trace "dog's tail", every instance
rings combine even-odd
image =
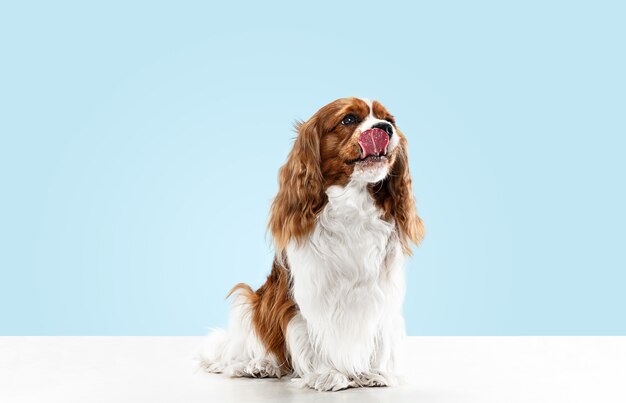
[[[252,307],[257,296],[250,286],[240,282],[231,289],[226,298],[233,297],[230,313],[228,329],[212,329],[203,342],[198,355],[199,364],[205,371],[213,373],[224,373],[236,377],[239,371],[248,364],[258,348],[258,343],[255,336],[252,323]]]
[[[231,289],[225,298],[226,299],[230,298],[234,294],[236,294],[234,302],[235,302],[237,298],[241,296],[247,298],[246,302],[250,303],[254,301],[258,297],[250,286],[244,283],[238,283]]]
[[[198,355],[198,359],[202,368],[208,372],[217,373],[228,372],[229,367],[233,366],[238,361],[244,361],[243,352],[245,345],[242,340],[247,332],[251,331],[251,328],[245,329],[246,325],[250,324],[251,297],[255,294],[251,287],[243,283],[239,283],[230,290],[225,299],[234,296],[231,306],[228,331],[220,328],[211,329],[208,335],[204,340]]]

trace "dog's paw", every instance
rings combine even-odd
[[[268,359],[254,359],[247,362],[238,363],[229,367],[225,372],[232,377],[264,378],[273,377],[280,378],[281,374],[280,368],[273,364]]]
[[[206,372],[211,373],[220,373],[224,372],[225,368],[225,367],[222,363],[205,359],[199,359],[199,364],[200,368]]]
[[[250,377],[261,378],[266,378],[270,377],[281,378],[281,373],[280,368],[273,364],[267,359],[257,359],[255,360],[251,360],[246,367],[245,371]]]
[[[353,380],[357,385],[363,387],[379,387],[394,386],[398,384],[396,377],[390,374],[381,371],[375,370],[365,373],[360,374]]]
[[[337,371],[332,370],[324,373],[309,374],[305,375],[302,381],[306,386],[319,391],[337,391],[357,386],[355,382],[351,380],[345,375]]]

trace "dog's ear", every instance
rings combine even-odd
[[[320,145],[320,130],[317,117],[315,116],[304,123],[300,122],[296,124],[297,137],[285,163],[279,171],[279,190],[271,206],[268,227],[272,235],[276,251],[281,252],[291,240],[300,241],[312,231],[316,217],[323,206],[325,195],[323,191],[323,178],[321,170]]]
[[[412,181],[409,168],[407,142],[403,134],[398,131],[400,141],[398,145],[398,149],[389,174],[382,183],[370,185],[372,194],[384,211],[387,218],[393,218],[397,226],[404,253],[408,255],[412,254],[410,243],[417,245],[421,243],[425,233],[425,229],[423,223],[416,210],[416,205],[412,189]]]

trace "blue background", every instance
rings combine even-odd
[[[227,321],[226,291],[239,280],[258,287],[268,272],[273,253],[265,229],[269,205],[277,189],[277,172],[291,146],[293,120],[308,117],[332,99],[353,95],[378,99],[390,109],[408,138],[416,198],[428,231],[426,240],[407,265],[406,324],[411,335],[626,335],[625,189],[625,8],[617,2],[386,2],[314,2],[230,2],[186,2],[18,3],[0,5],[0,274],[0,334],[67,335],[198,335]]]

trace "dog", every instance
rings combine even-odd
[[[398,128],[394,117],[377,101],[352,97],[336,100],[318,110],[308,121],[296,123],[297,136],[286,162],[279,171],[279,190],[271,206],[268,228],[273,238],[275,256],[271,271],[265,283],[256,291],[246,284],[237,284],[228,295],[233,297],[228,330],[215,330],[208,337],[200,363],[207,372],[224,373],[234,377],[278,377],[289,375],[302,385],[321,391],[335,391],[353,387],[396,385],[398,381],[397,370],[401,343],[405,335],[402,307],[404,295],[404,257],[411,254],[411,244],[419,245],[424,235],[424,226],[416,210],[409,167],[406,137]]]

